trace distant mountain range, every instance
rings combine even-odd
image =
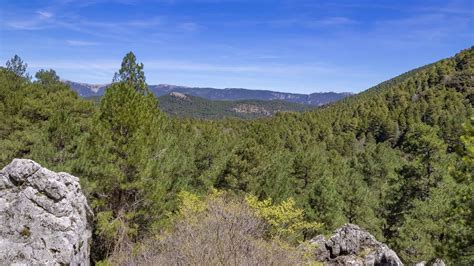
[[[210,100],[224,100],[229,101],[252,100],[261,100],[266,101],[277,100],[315,106],[319,106],[336,101],[351,95],[351,93],[344,92],[346,93],[327,92],[307,94],[288,93],[265,90],[253,90],[238,88],[233,88],[219,89],[213,88],[191,87],[162,84],[157,85],[149,85],[149,88],[157,97],[167,95],[173,92],[181,93],[186,95],[195,96]],[[85,98],[87,97],[102,96],[109,84],[103,84],[99,85],[95,84],[80,83],[71,81],[63,81],[67,84],[70,85],[73,90],[77,91],[80,96]]]

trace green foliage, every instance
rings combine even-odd
[[[143,63],[137,63],[135,55],[131,51],[125,55],[122,61],[121,67],[119,71],[114,74],[113,82],[124,82],[135,89],[138,93],[145,94],[149,91],[145,80],[145,75],[143,69]]]
[[[23,61],[18,55],[14,55],[11,59],[6,62],[6,69],[14,73],[19,77],[20,77],[24,78],[28,80],[31,78],[29,74],[26,72],[27,70],[28,65],[25,63]]]
[[[51,69],[47,70],[41,69],[35,74],[35,78],[36,78],[38,83],[43,85],[47,87],[59,82],[59,77],[54,70]]]
[[[472,187],[468,188],[457,185],[454,181],[446,181],[444,184],[433,190],[429,200],[415,200],[413,209],[405,216],[405,220],[403,225],[400,229],[400,234],[396,242],[400,257],[405,261],[409,263],[416,263],[423,260],[427,261],[435,257],[442,257],[446,260],[468,265],[473,262],[472,252],[470,253],[466,248],[472,247],[472,222],[468,219],[472,219],[472,211],[465,202],[469,194],[473,192]]]
[[[465,147],[465,155],[463,159],[466,164],[466,165],[470,167],[470,169],[473,169],[474,163],[474,117],[471,117],[469,123],[464,124],[464,128],[466,133],[461,138],[462,141]],[[469,172],[472,174],[474,172]],[[472,179],[472,175],[471,174],[471,179]]]
[[[2,150],[0,157],[0,162],[5,165],[14,158],[32,158],[47,167],[58,170],[70,171],[71,162],[76,157],[77,143],[81,133],[86,128],[94,107],[88,102],[82,100],[64,84],[60,83],[50,84],[46,86],[36,82],[32,83],[23,79],[18,79],[16,74],[5,69],[0,69],[0,146]]]
[[[406,73],[359,94],[311,111],[300,113],[278,113],[272,118],[248,121],[238,120],[213,121],[169,118],[157,109],[158,101],[152,94],[147,93],[142,64],[137,64],[133,54],[127,55],[114,83],[97,105],[80,99],[62,83],[53,71],[39,71],[36,83],[20,77],[13,71],[0,67],[0,162],[5,165],[16,157],[31,158],[52,169],[66,171],[81,177],[81,181],[97,215],[93,261],[104,259],[107,255],[133,249],[148,233],[172,228],[181,218],[191,222],[192,213],[208,222],[197,227],[193,224],[182,228],[209,230],[211,223],[203,206],[203,197],[215,188],[228,191],[233,196],[251,195],[247,204],[256,208],[258,216],[270,225],[268,236],[294,243],[312,236],[314,229],[327,233],[346,222],[354,222],[365,228],[396,250],[407,263],[442,257],[449,265],[473,264],[473,191],[474,153],[473,146],[474,58],[474,48],[469,48],[453,57]],[[181,234],[178,242],[187,238]]]
[[[209,100],[194,96],[182,94],[182,96],[168,95],[158,97],[160,103],[159,108],[174,117],[204,119],[219,119],[230,118],[251,119],[272,116],[280,112],[299,112],[314,109],[314,107],[302,104],[276,100],[269,101],[259,100],[243,100],[235,101]]]
[[[158,108],[172,117],[181,118],[185,118],[213,120],[233,118],[250,120],[249,119],[263,118],[277,115],[278,113],[293,112],[299,112],[311,110],[317,108],[308,105],[277,100],[238,100],[234,101],[226,100],[211,100],[189,95],[182,95],[178,96],[170,94],[158,97],[159,104]],[[100,102],[101,96],[93,96],[85,98],[96,103]]]
[[[144,201],[143,196],[148,192],[148,177],[142,168],[153,162],[152,157],[155,150],[152,143],[157,143],[149,136],[155,136],[159,131],[159,116],[156,107],[156,99],[151,95],[143,95],[137,92],[134,87],[124,83],[116,83],[107,89],[106,93],[93,120],[91,129],[79,145],[80,159],[76,165],[76,169],[82,176],[87,177],[88,186],[99,196],[93,198],[93,202],[98,212],[106,211],[108,213],[112,211],[113,219],[119,219],[124,226],[117,229],[130,228],[137,228],[145,225],[144,219],[144,206],[149,203]],[[131,234],[134,230],[125,230]],[[110,235],[118,235],[118,231]],[[95,164],[98,160],[102,164]],[[134,233],[128,236],[133,237]]]
[[[338,180],[338,186],[337,190],[341,197],[344,204],[342,204],[342,211],[348,222],[360,225],[364,228],[371,228],[372,233],[375,235],[380,236],[379,229],[381,225],[377,224],[381,221],[375,216],[376,202],[373,192],[369,188],[367,184],[363,179],[363,176],[357,172],[351,169],[346,169]]]

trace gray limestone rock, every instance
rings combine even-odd
[[[445,264],[443,260],[438,258],[436,258],[431,264],[424,261],[418,263],[414,266],[424,266],[428,265],[435,266],[445,266]]]
[[[61,264],[82,265],[89,265],[89,258],[91,235],[91,225],[90,221],[93,214],[81,190],[78,178],[66,173],[56,173],[42,167],[32,160],[16,159],[0,171],[0,265],[9,264],[19,264],[36,265],[40,264],[55,265]]]
[[[443,260],[438,258],[433,262],[432,266],[445,266],[445,264]]]
[[[334,234],[327,240],[321,235],[314,238],[310,243],[316,245],[315,254],[317,260],[322,262],[326,265],[352,265],[356,266],[369,265],[399,266],[403,265],[401,261],[393,250],[389,248],[384,244],[377,241],[374,236],[358,227],[357,225],[347,224],[336,230]]]

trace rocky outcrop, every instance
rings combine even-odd
[[[185,94],[177,92],[172,92],[168,95],[178,98],[183,99],[188,99],[188,98]]]
[[[233,108],[232,109],[233,111],[237,113],[244,113],[248,114],[249,113],[253,113],[262,114],[266,116],[270,116],[271,114],[271,112],[267,110],[263,107],[255,105],[249,104],[240,104]]]
[[[92,214],[85,197],[82,193],[78,178],[66,173],[55,173],[30,160],[16,159],[0,171],[0,265],[11,264],[23,264],[32,265],[45,264],[49,265],[56,264],[89,265],[89,254],[91,235],[91,226],[89,222]]]
[[[320,235],[309,241],[310,244],[316,246],[315,253],[317,260],[322,262],[326,265],[362,265],[379,265],[396,266],[403,265],[396,253],[384,244],[377,241],[374,236],[358,227],[357,225],[347,224],[336,230],[334,234],[327,241],[324,236]]]
[[[414,266],[428,266],[426,265],[435,266],[445,266],[445,265],[444,261],[438,258],[436,258],[430,265],[428,262],[428,264],[424,261],[418,263]]]

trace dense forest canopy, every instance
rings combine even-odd
[[[0,163],[4,166],[14,158],[31,158],[51,169],[69,172],[80,177],[96,214],[94,260],[101,260],[126,249],[129,243],[139,243],[152,234],[171,228],[183,202],[179,195],[207,195],[216,189],[237,197],[253,197],[254,202],[269,200],[276,204],[291,202],[304,213],[306,223],[317,223],[318,227],[301,227],[297,238],[286,241],[293,244],[312,236],[315,231],[326,233],[347,222],[356,223],[387,243],[409,264],[438,257],[457,265],[474,263],[473,200],[474,139],[474,48],[469,48],[452,57],[406,73],[359,94],[318,109],[301,113],[279,113],[274,117],[249,121],[233,120],[207,121],[170,118],[158,109],[159,101],[147,90],[143,65],[137,63],[133,53],[127,54],[120,70],[98,105],[81,99],[62,82],[53,70],[40,70],[32,81],[20,57],[13,57],[0,72]],[[276,228],[265,237],[281,239]]]

